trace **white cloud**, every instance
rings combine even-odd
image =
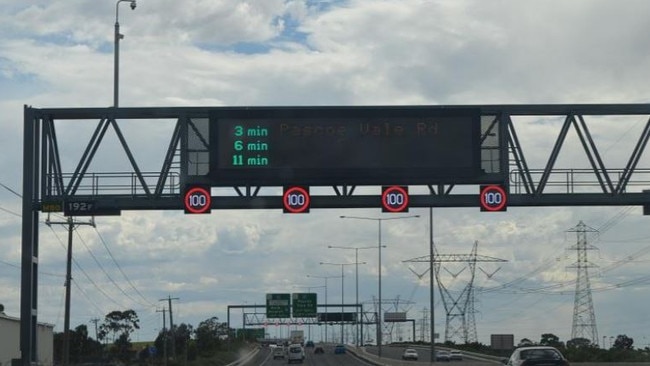
[[[124,3],[120,8],[120,102],[121,106],[189,106],[570,103],[631,103],[648,101],[648,3],[644,1],[496,1],[355,0],[322,2],[269,0],[165,2],[140,1],[133,12]],[[154,305],[169,294],[180,298],[178,321],[195,324],[216,314],[224,321],[226,305],[263,303],[265,292],[297,292],[300,286],[323,286],[324,280],[305,276],[340,275],[340,268],[319,262],[352,263],[354,251],[327,249],[327,245],[375,247],[378,239],[376,222],[339,219],[340,215],[378,217],[379,210],[326,209],[303,215],[284,215],[278,210],[215,211],[209,216],[191,216],[176,212],[146,211],[123,212],[119,217],[97,218],[97,230],[79,226],[74,238],[73,324],[84,323],[118,306],[136,307],[144,320],[139,337],[150,340],[162,326]],[[567,267],[575,261],[575,233],[565,233],[581,220],[596,229],[622,215],[594,244],[600,248],[589,257],[601,267],[592,273],[595,309],[601,335],[628,333],[641,338],[648,324],[640,321],[645,297],[645,219],[638,208],[626,211],[618,207],[509,208],[507,213],[480,213],[477,208],[434,208],[434,240],[440,253],[468,254],[478,240],[478,254],[509,260],[504,263],[482,263],[474,281],[483,290],[477,299],[477,324],[480,340],[487,343],[489,333],[515,332],[517,339],[553,332],[565,340],[570,336],[575,271]],[[115,3],[33,1],[26,4],[0,1],[0,69],[1,183],[21,191],[23,107],[102,107],[112,105]],[[403,261],[429,254],[428,210],[412,209],[423,217],[382,224],[382,269],[384,298],[408,300],[417,317],[428,304],[428,274],[418,279]],[[39,319],[62,327],[62,299],[66,233],[60,226],[52,230],[40,225]],[[607,167],[624,167],[647,117],[587,118]],[[0,210],[0,299],[9,314],[19,315],[20,219]],[[139,163],[151,172],[159,169],[175,121],[122,121],[120,125]],[[513,118],[530,167],[544,168],[554,144],[563,118]],[[64,170],[72,171],[98,121],[57,124]],[[360,297],[368,306],[377,295],[378,254],[375,248],[359,252]],[[110,132],[91,169],[130,170],[125,157]],[[570,135],[557,166],[589,165],[575,135]],[[454,292],[468,282],[468,269],[453,278],[464,266],[450,263],[440,274]],[[20,199],[0,187],[0,207],[22,214]],[[355,271],[345,266],[345,298],[352,298]],[[340,301],[340,284],[337,278],[328,280],[329,302]],[[444,326],[444,314],[438,298],[436,308],[437,327]],[[426,263],[409,264],[416,273],[424,273]],[[553,313],[553,320],[531,315]],[[374,187],[357,191],[376,194]]]

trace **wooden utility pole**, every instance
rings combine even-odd
[[[53,224],[67,225],[68,231],[68,237],[67,258],[65,288],[66,286],[65,299],[64,330],[63,353],[62,366],[69,366],[70,340],[70,329],[71,285],[72,278],[71,273],[73,233],[75,226],[88,225],[95,227],[94,218],[89,222],[84,223],[78,222],[74,222],[74,218],[69,215],[66,221],[57,222],[53,222],[47,219],[45,223],[49,226]]]
[[[158,301],[168,301],[169,310],[170,328],[170,334],[172,339],[171,346],[171,351],[172,359],[176,360],[174,359],[176,358],[175,347],[175,334],[173,322],[172,300],[179,300],[179,298],[172,298],[169,294],[167,299],[161,299]]]
[[[156,312],[162,312],[163,314],[163,352],[164,366],[167,366],[168,361],[167,356],[167,341],[166,320],[166,310],[164,306],[162,310],[156,310]]]

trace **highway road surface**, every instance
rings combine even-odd
[[[344,354],[334,354],[334,345],[325,345],[325,354],[314,354],[314,348],[305,348],[305,359],[303,365],[314,366],[341,366],[374,365],[374,363],[354,356],[353,352],[349,350]],[[429,348],[416,348],[421,358],[417,361],[402,361],[401,357],[404,347],[383,346],[382,349],[382,358],[381,363],[385,365],[397,366],[420,365],[430,364],[429,352]],[[264,347],[257,353],[255,357],[245,364],[245,366],[256,366],[287,365],[287,359],[273,359],[271,349]],[[463,361],[440,362],[436,362],[437,365],[452,366],[498,366],[500,363],[493,361],[471,359],[466,356]],[[372,355],[376,355],[377,351],[376,347],[368,347],[366,350],[369,359],[377,358]],[[364,354],[359,349],[359,354]]]

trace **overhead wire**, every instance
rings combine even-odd
[[[0,211],[2,211],[18,217],[22,217],[22,215],[12,211],[8,209],[6,209],[0,206]]]
[[[156,305],[150,301],[145,298],[142,294],[135,286],[125,273],[113,255],[100,232],[94,226],[96,232],[99,237],[101,242],[108,253],[113,262],[116,266],[129,285],[147,304],[146,306],[150,306],[155,307]],[[102,267],[78,233],[77,234],[82,242],[95,261],[100,267],[102,271],[106,274],[109,279],[113,283],[119,288],[122,293],[133,301],[143,306],[143,304],[134,299],[124,292],[124,290],[116,284],[107,272]],[[22,195],[17,192],[1,182],[0,181],[0,186],[18,197],[22,199]],[[4,208],[0,206],[0,211],[3,211],[18,217],[22,217],[22,215],[12,211]]]
[[[95,288],[98,291],[113,303],[119,307],[122,307],[122,304],[118,303],[114,298],[110,296],[99,286],[97,284],[79,264],[73,256],[72,261],[78,270],[82,272],[86,278]],[[51,231],[52,231],[59,242],[65,250],[65,245],[62,240],[58,236],[58,235],[50,225],[49,227]]]
[[[18,197],[22,199],[22,196],[14,190],[9,187],[1,182],[0,181],[0,186]],[[2,211],[18,217],[22,217],[22,215],[11,210],[0,207],[0,211]]]
[[[113,262],[132,289],[150,306],[155,308],[156,304],[153,303],[144,297],[144,296],[135,286],[123,270],[113,255],[106,242],[100,232],[94,227],[95,231],[104,247],[108,253]]]
[[[12,193],[18,197],[22,199],[22,195],[21,195],[14,190],[10,188],[4,184],[0,182],[0,186],[4,188],[8,191]]]
[[[139,304],[143,306],[148,306],[144,305],[132,297],[113,279],[111,275],[107,272],[88,246],[83,238],[77,231],[75,231],[79,239],[99,268],[106,276],[113,285],[125,296],[132,301]]]

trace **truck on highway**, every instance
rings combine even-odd
[[[304,331],[302,330],[292,330],[290,333],[290,343],[293,344],[299,344],[303,346],[304,346]]]

